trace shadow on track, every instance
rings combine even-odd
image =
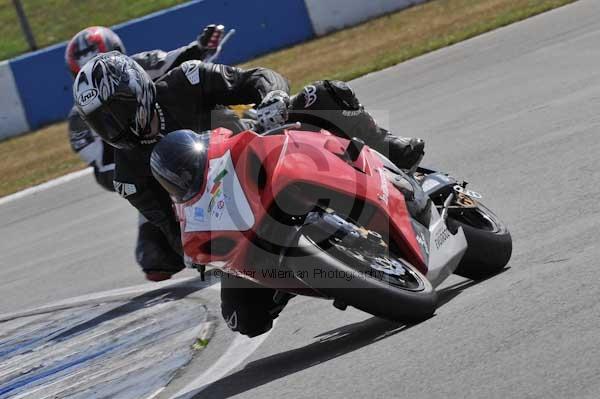
[[[196,393],[193,399],[214,398],[227,398],[245,392],[273,381],[339,357],[409,329],[416,324],[402,324],[373,317],[366,320],[341,327],[318,335],[319,341],[310,344],[303,347],[274,355],[248,363],[243,369],[215,382],[204,389]],[[485,281],[488,278],[480,280],[467,280],[439,290],[439,307],[447,303],[467,289]],[[499,274],[509,269],[503,269]]]
[[[376,317],[372,317],[364,321],[347,325],[324,333],[317,336],[320,340],[306,346],[267,357],[247,364],[245,368],[212,384],[195,395],[193,399],[208,398],[225,398],[233,396],[292,374],[344,355],[410,328],[413,325],[405,325],[384,320]]]

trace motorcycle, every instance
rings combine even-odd
[[[506,225],[490,210],[481,203],[481,195],[467,187],[467,183],[441,172],[421,167],[408,171],[399,169],[384,156],[357,139],[343,139],[325,131],[303,131],[298,123],[284,126],[259,134],[250,130],[234,135],[230,130],[219,128],[210,133],[209,160],[204,187],[189,201],[174,205],[181,227],[184,252],[192,264],[211,265],[230,274],[247,279],[285,294],[306,295],[330,299],[339,310],[351,306],[376,316],[402,322],[427,319],[435,312],[437,300],[435,288],[454,272],[476,280],[500,272],[509,261],[512,250],[512,239]]]

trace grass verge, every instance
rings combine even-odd
[[[292,80],[294,92],[308,82],[319,79],[332,78],[347,80],[388,67],[417,56],[572,2],[577,0],[434,0],[428,3],[370,21],[362,25],[349,29],[250,61],[242,66],[263,65],[279,71]],[[66,124],[59,123],[25,136],[19,137],[0,143],[0,169],[2,177],[0,184],[0,197],[86,166],[70,151],[67,139]]]
[[[86,27],[94,25],[110,26],[122,22],[182,3],[188,0],[116,0],[88,1],[80,0],[21,0],[38,47],[42,48],[71,38],[73,34]],[[11,0],[0,0],[0,45],[0,60],[10,58],[28,51],[28,47],[20,27],[14,5]]]

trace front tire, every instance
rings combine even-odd
[[[448,227],[454,231],[462,226],[468,245],[467,251],[454,273],[471,279],[482,279],[498,273],[508,264],[512,253],[512,239],[507,227],[492,211],[480,203],[474,208],[458,208],[449,213],[448,220]]]
[[[329,235],[312,227],[304,227],[300,233],[297,247],[288,253],[286,263],[303,282],[328,297],[376,316],[399,322],[415,322],[429,318],[434,314],[437,302],[437,296],[430,282],[412,265],[383,251],[376,254],[368,253],[357,248],[357,238],[352,237],[352,245],[346,245],[343,239],[333,235]],[[358,240],[367,240],[365,237]]]

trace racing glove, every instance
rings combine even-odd
[[[288,120],[288,109],[290,102],[289,94],[281,90],[277,90],[268,93],[264,98],[257,108],[257,116],[258,124],[262,131],[264,131],[272,129],[282,125]]]
[[[215,54],[224,36],[224,31],[225,27],[222,25],[211,24],[206,26],[203,31],[199,36],[197,40],[199,48],[209,54]]]

